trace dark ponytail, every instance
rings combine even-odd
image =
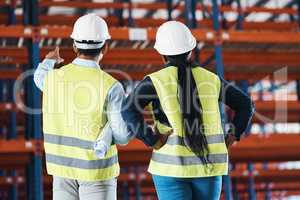
[[[208,145],[207,140],[205,136],[204,131],[201,102],[200,102],[196,83],[192,73],[192,63],[188,59],[189,52],[184,54],[173,56],[165,56],[165,58],[168,62],[168,65],[175,66],[178,68],[178,96],[181,110],[182,114],[183,124],[185,132],[184,140],[184,144],[199,157],[204,164],[209,163],[208,156]]]

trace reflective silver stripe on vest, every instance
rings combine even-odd
[[[202,165],[203,163],[199,157],[195,156],[176,156],[163,154],[154,152],[152,155],[152,160],[161,163],[175,165],[180,165],[178,166],[187,165]],[[221,163],[226,163],[228,158],[227,154],[209,154],[208,158],[209,160],[212,164]]]
[[[208,144],[224,143],[222,142],[226,141],[224,139],[224,134],[218,134],[214,135],[210,135],[206,136],[206,137]],[[176,136],[170,136],[167,141],[167,144],[172,145],[178,145],[185,146],[184,139],[183,137],[175,135]]]
[[[77,138],[65,136],[61,136],[50,134],[44,134],[44,141],[47,143],[62,145],[68,146],[77,147],[84,149],[93,149],[93,145],[94,143],[89,141],[83,140]]]
[[[117,163],[118,163],[118,156],[116,155],[106,159],[92,160],[84,160],[75,158],[71,158],[62,156],[59,156],[51,154],[46,154],[46,162],[69,167],[72,167],[84,169],[101,169],[109,167]]]

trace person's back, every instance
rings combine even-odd
[[[55,176],[86,181],[106,180],[119,174],[119,170],[116,146],[112,146],[109,152],[104,159],[98,159],[94,153],[93,149],[93,145],[107,121],[104,111],[104,105],[108,91],[116,81],[115,79],[100,69],[94,68],[89,68],[72,64],[69,64],[59,69],[54,70],[48,73],[44,83],[43,98],[43,126],[47,167],[48,173]]]
[[[178,67],[170,64],[168,66],[158,71],[148,75],[151,80],[161,104],[162,110],[168,119],[168,125],[173,129],[173,133],[169,138],[165,145],[160,149],[153,152],[151,161],[149,167],[149,172],[157,175],[164,176],[188,178],[193,177],[207,177],[227,174],[228,170],[227,161],[227,149],[224,140],[224,136],[221,124],[221,119],[218,106],[219,106],[220,82],[219,78],[214,74],[205,69],[195,65],[192,69],[193,76],[198,87],[199,99],[201,99],[201,107],[204,133],[208,144],[208,156],[210,160],[210,168],[209,170],[204,167],[206,163],[203,163],[203,155],[198,154],[185,145],[185,139],[189,133],[186,132],[182,123],[183,119],[179,101],[177,97],[178,85]],[[195,122],[195,127],[190,127],[190,129],[198,127]],[[159,119],[154,119],[155,121],[159,121]],[[166,122],[158,122],[162,123]]]

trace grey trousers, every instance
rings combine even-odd
[[[116,200],[117,198],[117,179],[113,179],[104,181],[88,182],[58,177],[53,176],[53,200]]]

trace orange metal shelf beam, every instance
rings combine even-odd
[[[0,0],[0,5],[1,7],[4,6],[2,7],[9,5],[7,1],[5,0]]]
[[[291,30],[296,31],[298,30],[298,24],[294,22],[293,23],[285,22],[243,22],[243,29],[246,30],[270,30],[283,31],[287,31]],[[229,25],[231,24],[230,22]]]
[[[0,49],[0,63],[7,64],[28,64],[28,52],[25,47],[3,47],[1,48]],[[20,70],[13,72],[15,73],[14,75],[16,76],[20,75],[18,73],[22,71]],[[2,73],[0,76],[1,77],[2,77]],[[6,73],[8,73],[7,71]],[[11,71],[10,73],[12,73]]]
[[[295,32],[279,32],[279,33],[268,31],[261,32],[257,31],[241,31],[243,32],[235,31],[228,31],[227,34],[229,34],[229,39],[224,39],[224,41],[233,42],[245,42],[248,40],[249,43],[281,43],[279,44],[288,43],[299,43],[300,41],[299,33]]]
[[[26,48],[24,47],[1,47],[0,50],[0,63],[3,64],[28,64],[28,52]],[[0,77],[3,78],[9,78],[10,75],[11,77],[12,78],[16,78],[20,75],[21,71],[22,70],[18,69],[14,71],[1,71]]]
[[[39,142],[34,140],[15,139],[13,140],[5,140],[1,139],[0,142],[0,152],[1,154],[14,153],[32,153],[38,150]]]
[[[27,38],[31,38],[33,33],[36,29],[34,29],[31,27],[25,27],[20,25],[8,26],[4,25],[0,25],[0,37],[8,37],[17,38],[22,37]]]
[[[13,176],[6,176],[4,177],[0,177],[0,186],[2,187],[6,187],[14,185],[18,184],[16,185],[24,184],[25,182],[25,177],[23,176],[11,177]]]
[[[220,39],[226,42],[253,43],[283,43],[288,44],[293,43],[300,43],[300,33],[296,32],[282,32],[260,31],[235,31],[231,30],[220,33],[220,38],[218,36],[213,30],[194,29],[193,32],[197,40],[209,42],[213,42]],[[30,37],[53,38],[69,38],[72,28],[71,26],[43,26],[34,29],[29,27],[15,26],[0,26],[0,37]],[[129,35],[129,31],[134,30],[129,28],[110,28],[110,32],[113,40],[130,40]],[[147,35],[147,40],[155,40],[156,28],[145,28]]]
[[[298,24],[295,22],[243,22],[243,30],[262,30],[287,31],[298,31]],[[75,22],[79,15],[65,15],[59,14],[61,15],[39,15],[40,25],[65,25],[69,26]],[[167,20],[162,19],[146,18],[133,18],[134,22],[136,26],[142,28],[153,27],[157,27]],[[202,20],[197,20],[198,25],[203,28],[203,27],[213,29],[213,21],[209,19]],[[118,19],[114,16],[110,16],[105,18],[109,26],[118,26]],[[7,21],[7,15],[0,15],[0,23],[4,25]],[[228,21],[227,23],[229,27],[234,25],[237,21]],[[22,22],[22,16],[17,15],[17,22],[20,23]],[[128,26],[126,17],[124,20],[124,26]],[[184,21],[184,18],[178,18],[175,20]]]
[[[255,101],[256,112],[254,116],[254,122],[262,123],[273,122],[300,122],[300,114],[299,116],[300,110],[300,102],[296,101],[257,101],[256,103]]]
[[[279,105],[286,105],[289,110],[297,112],[300,112],[300,102],[296,101],[289,101],[285,102],[275,101],[259,101],[255,102],[256,109],[262,111],[273,111],[277,104],[277,108],[281,110],[286,108],[282,106],[278,106]]]
[[[107,2],[103,3],[97,2],[81,2],[59,1],[54,1],[44,0],[39,3],[40,7],[60,6],[60,7],[83,8],[92,9],[99,8],[97,9],[104,8],[109,8],[122,9],[122,8],[126,9],[130,7],[134,9],[143,9],[152,10],[163,9],[167,9],[167,7],[166,3],[130,3],[132,4],[126,3],[119,3],[115,2],[113,3]],[[292,8],[274,8],[254,7],[250,7],[242,8],[240,11],[238,8],[234,8],[230,6],[220,6],[220,11],[225,12],[244,12],[248,13],[255,12],[265,12],[275,14],[297,14],[297,10]],[[184,10],[184,4],[180,4],[177,8],[174,9]],[[205,9],[209,11],[210,12],[212,11],[212,7],[210,6],[205,6]],[[198,10],[204,10],[203,6],[202,6],[198,4],[197,7]]]
[[[61,2],[54,1],[44,0],[40,2],[39,6],[42,7],[47,7],[56,6],[74,8],[98,9],[126,9],[130,8],[135,9],[145,9],[150,10],[167,9],[167,7],[166,3],[133,3],[113,2],[80,2],[60,1]],[[184,5],[179,5],[176,9],[182,10],[184,9]]]
[[[298,24],[295,22],[249,22],[245,21],[243,24],[243,30],[262,30],[287,31],[293,31],[298,32]],[[61,14],[57,15],[39,15],[40,25],[65,25],[69,26],[75,22],[79,15],[66,15]],[[136,26],[142,28],[153,27],[157,27],[167,20],[162,19],[146,18],[133,18],[134,22]],[[198,20],[197,23],[202,27],[213,29],[213,21],[210,19],[205,19],[203,20]],[[118,26],[118,19],[114,16],[110,16],[108,17],[104,17],[110,27],[113,26]],[[7,15],[0,14],[0,24],[6,24],[7,20]],[[227,23],[229,27],[233,26],[237,21],[228,21]],[[17,14],[17,22],[20,23],[22,22],[22,16]],[[125,18],[124,21],[124,26],[128,26],[127,21],[129,20]],[[175,20],[184,21],[184,18],[178,18]]]
[[[15,79],[21,74],[21,70],[11,70],[7,71],[3,70],[0,70],[0,79]],[[14,65],[16,62],[13,62]],[[0,62],[1,64],[1,60]]]
[[[298,32],[298,24],[295,22],[251,22],[243,21],[243,30],[262,30],[285,31],[283,32],[289,31],[293,31]],[[60,14],[56,15],[39,15],[40,25],[65,25],[69,26],[75,22],[79,15],[67,15]],[[144,28],[151,27],[157,27],[167,20],[162,19],[146,18],[133,18],[136,27]],[[198,25],[202,28],[206,28],[213,29],[213,21],[210,19],[197,20]],[[119,26],[118,19],[114,16],[110,16],[104,18],[108,23],[109,27],[115,26]],[[0,14],[0,24],[6,24],[7,20],[7,15]],[[237,21],[228,21],[227,23],[229,27],[234,27]],[[17,23],[22,23],[22,15],[17,15]],[[128,19],[124,18],[124,26],[128,26]],[[177,18],[175,19],[184,22],[184,18]]]
[[[1,102],[0,105],[0,112],[7,111],[17,111],[17,107],[16,104],[7,102],[3,103],[5,102]]]
[[[255,161],[259,162],[268,161],[296,161],[300,160],[300,153],[299,149],[300,145],[300,134],[274,134],[265,136],[259,135],[252,135],[244,139],[236,145],[232,146],[230,150],[230,157],[233,162],[244,162]]]
[[[225,67],[225,71],[227,66],[235,66],[237,71],[239,68],[243,68],[238,73],[249,72],[242,66],[247,66],[251,67],[251,71],[255,69],[260,72],[264,70],[272,69],[276,69],[280,66],[284,67],[284,66],[300,68],[299,58],[298,57],[299,53],[295,52],[264,52],[262,51],[252,52],[233,50],[229,50],[223,49],[223,60]],[[102,64],[124,65],[128,65],[132,64],[139,65],[146,65],[150,64],[153,65],[162,66],[163,64],[161,57],[154,49],[140,49],[118,48],[114,48],[109,50],[107,55],[104,58]],[[74,58],[74,51],[70,48],[61,48],[61,53],[65,60],[70,61]],[[215,52],[212,50],[205,50],[205,49],[201,51],[199,59],[203,61],[209,58]],[[51,50],[50,48],[42,48],[41,53],[42,57],[45,56],[47,52]],[[0,50],[0,56],[1,54],[1,48]],[[264,67],[263,69],[258,67]]]
[[[285,44],[294,43],[300,43],[300,33],[296,32],[283,32],[259,31],[235,31],[232,30],[228,31],[223,31],[221,34],[221,38],[225,42],[231,42],[236,43],[234,42],[249,43],[287,43]],[[58,27],[51,26],[47,27],[43,27],[42,30],[41,36],[47,38],[53,38],[58,37],[65,38],[69,38],[72,28],[70,27]],[[199,41],[213,42],[217,38],[217,34],[213,31],[200,29],[194,29],[192,32]],[[113,39],[118,40],[129,40],[129,34],[130,28],[110,28],[110,32]],[[147,33],[147,40],[155,40],[156,28],[146,28],[144,29]]]
[[[300,186],[300,182],[295,182],[287,183],[289,182],[283,183],[278,183],[275,182],[271,183],[269,187],[270,187],[271,191],[291,191],[298,192],[299,195]],[[261,192],[265,192],[266,188],[266,185],[264,184],[258,183],[260,184],[256,184],[255,187],[256,191]],[[244,185],[240,185],[239,183],[237,190],[241,192],[247,192],[248,188],[248,184]]]
[[[72,27],[70,26],[43,26],[45,27],[41,27],[41,37],[46,38],[69,38],[70,35],[72,31]],[[129,40],[129,28],[119,28],[113,27],[109,29],[112,39],[117,40]],[[156,28],[146,28],[147,35],[147,39],[150,40],[155,40]],[[199,32],[203,32],[204,34],[204,30]]]
[[[275,8],[257,7],[249,7],[245,8],[242,8],[242,12],[246,13],[259,12],[265,12],[273,14],[289,14],[294,15],[298,13],[296,9],[292,8]],[[224,7],[220,9],[224,11],[226,11],[228,8],[228,11],[232,11],[236,10],[238,13],[238,9],[233,9],[230,7]]]
[[[84,2],[72,1],[74,2],[67,1],[63,1],[57,2],[44,0],[39,3],[40,8],[41,7],[49,7],[54,6],[65,7],[76,8],[95,9],[107,8],[116,9],[128,8],[129,7],[129,3],[115,3],[107,2],[103,3],[89,2]],[[155,4],[152,6],[156,7],[155,9],[157,9],[157,7]],[[137,6],[135,3],[135,7]],[[161,5],[158,6],[161,7]]]
[[[43,25],[65,25],[69,26],[75,23],[75,21],[81,16],[79,15],[68,15],[59,14],[55,15],[41,15],[39,16],[40,24]],[[114,26],[118,26],[118,21],[117,17],[113,16],[109,16],[107,17],[103,17],[108,24],[109,27]],[[145,24],[149,24],[145,27],[149,27],[151,23],[142,23],[144,22],[144,19],[134,19],[134,22],[138,24],[135,25],[139,26],[138,23],[139,21],[143,21],[140,23]],[[157,19],[148,19],[148,20],[152,21],[157,22],[161,20]],[[124,19],[124,25],[126,25],[126,19]],[[147,19],[145,19],[146,22],[147,20]]]
[[[239,51],[237,50],[233,51],[231,50],[227,51],[224,48],[223,55],[223,61],[226,68],[226,65],[249,66],[275,66],[287,66],[291,67],[295,66],[300,67],[298,55],[300,53],[286,52],[260,52],[262,51],[255,52]],[[155,50],[149,49],[131,49],[120,48],[116,49],[111,49],[105,57],[103,62],[109,62],[105,64],[122,64],[123,60],[125,64],[133,64],[133,62],[141,62],[135,64],[162,64],[162,60],[159,54]],[[202,50],[199,58],[203,61],[209,58],[215,52],[212,50],[206,50]],[[71,55],[74,56],[73,52],[70,52]],[[118,58],[118,60],[115,59]]]
[[[273,169],[270,169],[266,170],[256,170],[251,174],[247,171],[233,171],[230,173],[232,178],[236,178],[240,182],[245,182],[249,181],[249,176],[252,176],[255,180],[256,183],[267,182],[299,182],[300,184],[300,170],[298,169],[285,170]]]
[[[297,10],[293,8],[275,8],[257,7],[253,6],[249,7],[242,7],[241,9],[232,7],[230,6],[220,6],[219,9],[223,12],[235,12],[240,13],[238,12],[245,13],[251,13],[256,12],[254,13],[260,12],[274,14],[289,14],[294,15],[292,14],[297,14]],[[210,12],[212,12],[212,8],[213,7],[209,6],[204,7]],[[203,7],[202,6],[198,4],[197,7],[197,9],[203,9]]]

